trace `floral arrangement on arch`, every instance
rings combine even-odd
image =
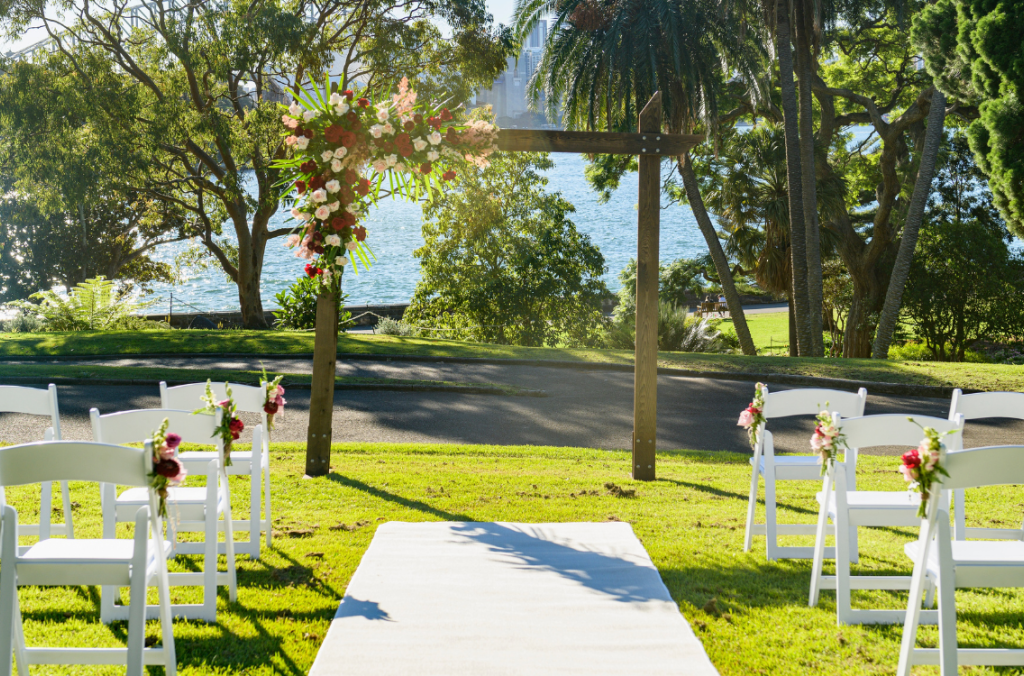
[[[297,256],[308,261],[304,272],[328,288],[336,288],[344,268],[351,263],[358,275],[357,260],[369,268],[373,254],[366,243],[367,229],[361,224],[370,206],[379,200],[383,184],[387,183],[385,194],[410,199],[430,198],[440,184],[456,178],[455,167],[467,162],[484,168],[488,163],[487,157],[496,150],[497,127],[481,119],[458,123],[449,108],[420,103],[404,77],[394,95],[386,94],[375,100],[348,90],[332,93],[328,79],[310,89],[293,89],[295,101],[284,110],[281,120],[286,129],[285,142],[289,156],[275,163],[283,175],[280,185],[288,186],[283,197],[287,198],[296,191],[291,216],[298,224],[285,245],[297,249]]]
[[[193,414],[204,414],[213,415],[217,410],[222,408],[223,412],[220,425],[215,429],[214,436],[220,435],[222,441],[225,461],[225,466],[232,466],[230,455],[232,442],[238,439],[244,428],[244,422],[235,415],[237,407],[233,401],[231,389],[229,383],[225,383],[225,388],[227,399],[218,401],[212,390],[212,382],[208,380],[205,393],[201,398],[205,406],[195,410]]]
[[[284,375],[279,375],[273,379],[269,378],[264,367],[261,381],[264,388],[265,399],[263,409],[267,416],[267,422],[268,430],[274,430],[275,415],[279,414],[283,415],[283,412],[286,401],[284,398],[285,390],[281,384]]]
[[[949,477],[948,473],[941,463],[945,447],[941,439],[941,435],[936,429],[929,427],[923,427],[924,437],[917,448],[909,450],[901,456],[901,463],[899,470],[909,485],[908,490],[918,489],[921,497],[918,513],[918,517],[925,518],[928,501],[932,493],[932,488],[940,475]],[[912,418],[907,418],[914,422]]]
[[[816,416],[816,427],[810,441],[811,448],[818,454],[819,462],[822,466],[821,474],[823,475],[836,459],[840,447],[846,447],[845,437],[841,431],[835,424],[832,414],[828,410],[828,401],[825,406]]]
[[[748,435],[752,450],[756,450],[757,434],[757,430],[767,421],[763,415],[764,401],[764,392],[765,384],[758,382],[755,386],[755,392],[753,400],[747,408],[741,412],[737,425],[747,429]]]
[[[169,488],[180,485],[187,475],[187,471],[177,457],[177,450],[181,440],[180,435],[168,432],[169,420],[165,418],[159,428],[152,434],[153,456],[153,472],[150,476],[150,485],[159,497],[158,514],[162,517],[166,517],[166,502]]]

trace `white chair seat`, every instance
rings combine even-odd
[[[820,468],[820,463],[816,456],[802,455],[775,455],[773,461],[776,466],[812,466]],[[763,473],[765,466],[765,460],[763,456],[760,458],[759,467]],[[755,458],[750,458],[750,463],[753,464]]]
[[[232,451],[230,454],[232,464],[225,469],[229,475],[245,474],[246,475],[250,474],[253,457],[252,451]],[[179,460],[184,463],[187,468],[195,467],[195,464],[208,462],[217,458],[216,453],[199,451],[180,452],[178,455]]]
[[[169,506],[173,504],[182,505],[200,505],[205,503],[207,499],[207,489],[203,487],[170,487],[168,491],[167,501]],[[125,491],[116,498],[118,507],[148,504],[148,489],[142,488],[133,488]]]
[[[917,509],[920,503],[920,494],[908,492],[870,491],[852,491],[847,494],[847,504],[850,509]],[[828,504],[829,516],[833,515],[835,511],[835,493],[830,491]],[[819,491],[815,496],[820,505],[824,502],[823,493]]]
[[[31,546],[19,556],[22,561],[32,563],[62,563],[77,562],[85,564],[92,563],[126,563],[131,560],[134,552],[134,544],[133,540],[113,539],[49,539]],[[139,488],[145,493],[149,489]]]
[[[991,587],[995,586],[1016,587],[1024,587],[1024,542],[1016,541],[952,541],[951,548],[956,588]],[[938,547],[932,547],[927,564],[927,575],[933,579],[937,578],[940,569]],[[916,564],[919,557],[919,541],[906,543],[904,550],[907,556]]]

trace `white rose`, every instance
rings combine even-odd
[[[383,126],[383,130],[386,134],[390,135],[394,134],[395,130],[393,126],[392,126],[390,122],[388,122]]]
[[[329,283],[332,278],[333,274],[330,269],[325,269],[322,274],[322,280],[325,285]]]
[[[389,167],[393,167],[397,164],[398,159],[397,155],[391,154],[385,158],[387,166]]]
[[[291,212],[292,217],[296,219],[300,219],[302,216],[302,212],[295,208],[292,208],[290,214]]]
[[[305,137],[298,137],[296,141],[296,148],[300,150],[304,150],[308,147],[309,143],[309,139]]]
[[[379,125],[374,125],[370,127],[370,132],[373,138],[377,139],[381,137],[383,131],[383,127]]]
[[[350,251],[354,251],[357,247],[358,246],[356,242],[349,242],[344,246]]]
[[[341,102],[343,97],[337,91],[331,94],[329,101],[330,105],[335,106]]]
[[[330,215],[330,211],[327,206],[320,206],[315,213],[316,218],[320,220],[326,220]]]
[[[326,190],[330,193],[337,193],[340,189],[340,183],[336,180],[332,180],[327,182],[325,186]]]
[[[427,147],[428,143],[424,139],[420,138],[416,138],[413,142],[414,149],[418,152],[422,150]]]
[[[327,200],[327,196],[326,192],[322,189],[318,189],[312,193],[312,197],[313,201],[318,202],[324,202]]]
[[[358,215],[358,208],[353,204],[349,204],[345,209],[345,211],[349,213],[354,215]]]
[[[343,267],[348,264],[349,261],[347,257],[343,256],[338,256],[335,260],[335,264],[340,267]]]
[[[336,159],[331,162],[331,168],[334,173],[340,173],[343,168],[342,161]]]
[[[323,162],[329,162],[333,157],[333,152],[329,150],[326,150],[321,153],[321,158]]]
[[[334,150],[334,157],[338,159],[342,159],[346,156],[348,152],[346,147],[341,146]]]
[[[337,247],[341,246],[341,238],[337,235],[329,235],[325,238],[325,242],[330,246]]]
[[[299,219],[305,222],[305,221],[309,221],[311,218],[310,214],[306,212],[301,212],[299,216]]]
[[[302,108],[297,102],[293,102],[289,107],[289,113],[294,117],[299,117],[302,113]]]
[[[346,101],[342,101],[335,106],[335,110],[338,115],[344,115],[349,111],[350,107]]]
[[[375,160],[372,165],[373,169],[378,173],[384,173],[388,167],[387,163],[383,160]]]
[[[434,130],[428,137],[429,142],[433,145],[437,145],[441,143],[442,137],[440,133]]]
[[[319,116],[319,112],[316,110],[308,110],[303,113],[303,118],[305,122],[309,122],[311,120]]]
[[[340,207],[340,202],[336,201],[337,202],[330,203],[328,206],[331,212],[337,211]]]
[[[394,169],[400,173],[404,173],[408,171],[408,167],[403,163],[399,162],[395,165]]]
[[[436,162],[440,158],[440,154],[436,151],[432,150],[427,153],[427,157],[428,161],[432,162]]]
[[[386,109],[382,109],[377,111],[377,119],[381,122],[385,122],[389,120],[389,114]]]

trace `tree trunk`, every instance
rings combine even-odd
[[[789,346],[789,356],[794,357],[798,356],[797,345],[798,345],[797,328],[792,289],[792,279],[790,278],[790,287],[787,292],[788,308],[788,324]]]
[[[252,234],[245,238],[239,237],[237,282],[243,326],[247,329],[269,329],[263,308],[260,292],[263,261],[267,241],[254,222]]]
[[[810,350],[807,356],[822,357],[824,353],[822,330],[822,300],[823,290],[819,225],[817,209],[815,158],[813,127],[813,85],[814,57],[812,52],[813,38],[813,18],[810,0],[800,0],[795,21],[797,65],[799,76],[799,119],[802,199],[805,231],[808,305],[807,326],[810,336]]]
[[[677,163],[677,168],[683,181],[688,200],[707,245],[721,283],[733,323],[743,354],[752,356],[758,354],[746,322],[740,298],[735,286],[730,268],[716,231],[708,215],[699,191],[698,182],[688,155],[684,155]]]
[[[908,277],[925,209],[930,193],[940,143],[944,134],[945,98],[943,93],[936,88],[932,94],[926,134],[913,194],[906,219],[899,249],[888,287],[884,305],[879,320],[871,355],[877,359],[887,359],[898,317],[902,299]]]
[[[338,288],[334,291],[323,291],[318,295],[313,364],[305,472],[307,476],[325,476],[330,470],[330,448],[332,439],[333,399],[335,385],[338,332],[338,306],[340,294],[340,278]]]
[[[788,0],[776,0],[777,22],[776,46],[778,54],[787,164],[787,181],[790,217],[791,267],[793,283],[793,297],[797,327],[797,353],[802,356],[811,353],[811,337],[808,323],[809,313],[809,301],[807,283],[806,237],[804,223],[797,97],[793,74],[793,60],[791,47],[790,24]]]

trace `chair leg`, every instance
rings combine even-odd
[[[128,615],[127,662],[127,676],[143,676],[144,671],[143,652],[145,645],[146,601],[147,592],[145,556],[144,552],[137,556],[132,567]]]
[[[897,671],[897,676],[910,676],[913,663],[912,659],[916,644],[916,636],[920,620],[922,587],[929,583],[925,579],[924,570],[920,562],[915,567],[910,590],[907,613],[905,618],[901,641],[901,646]]]
[[[848,518],[841,510],[837,508],[835,537],[836,553],[835,565],[836,573],[836,597],[837,621],[838,625],[853,624],[852,619],[850,553],[849,549],[850,545]]]
[[[250,496],[249,541],[248,555],[250,560],[255,560],[259,558],[262,541],[261,534],[261,501],[262,467],[250,467]]]
[[[267,455],[267,463],[265,467],[265,512],[266,534],[266,546],[270,549],[272,542],[272,529],[271,506],[271,473],[269,463],[269,455]],[[268,453],[268,449],[265,449],[265,453]]]
[[[229,579],[229,599],[232,603],[237,601],[237,578],[234,545],[233,524],[230,503],[230,499],[227,499],[226,504],[224,519],[226,562]],[[257,537],[257,545],[259,541],[259,530],[255,531]]]
[[[70,539],[74,538],[73,524],[72,505],[70,495],[69,486],[67,481],[61,481],[62,503],[64,517],[64,521],[66,529],[66,538]]]
[[[755,513],[759,482],[760,470],[757,462],[755,462],[752,469],[752,474],[747,513],[745,538],[743,552],[749,552],[752,547],[752,532],[755,521]],[[269,480],[268,482],[267,502],[268,506],[268,522],[269,520]],[[270,530],[268,526],[268,541]]]
[[[52,496],[52,482],[42,482],[41,486],[40,509],[38,531],[38,536],[40,542],[50,538],[51,524]]]
[[[29,671],[22,616],[20,609],[20,605],[16,604],[13,631],[14,629],[14,643],[15,661],[19,676],[29,676]]]
[[[953,575],[940,575],[936,585],[938,589],[940,672],[942,676],[956,676],[958,663],[958,651],[956,623],[955,593]]]
[[[158,548],[160,559],[158,566],[158,591],[160,607],[159,609],[163,648],[165,659],[165,676],[176,676],[176,655],[173,635],[172,612],[169,588],[169,577],[166,563],[167,559],[166,554],[162,551],[163,545],[162,538],[155,538],[154,545]]]
[[[771,467],[767,467],[764,476],[765,486],[766,552],[768,561],[772,561],[779,558],[776,523],[776,509],[775,478],[774,473]]]
[[[965,494],[965,489],[957,489],[954,492],[954,540],[966,540]]]
[[[827,535],[827,527],[828,521],[827,508],[824,504],[820,507],[814,549],[809,598],[809,607],[817,606],[820,596],[820,586],[822,578],[823,563],[825,550],[825,539]],[[828,481],[826,487],[825,495],[827,496]]]
[[[9,563],[0,568],[0,617],[8,617],[12,624],[16,618],[18,601],[16,583],[16,566]],[[0,631],[0,676],[12,676],[13,654],[15,631]],[[17,539],[4,532],[4,542],[14,541],[16,550]],[[9,529],[13,520],[5,519],[5,526]]]
[[[213,624],[216,620],[217,586],[218,560],[218,530],[216,510],[208,510],[205,534],[203,564],[204,582],[203,611],[203,621]]]

